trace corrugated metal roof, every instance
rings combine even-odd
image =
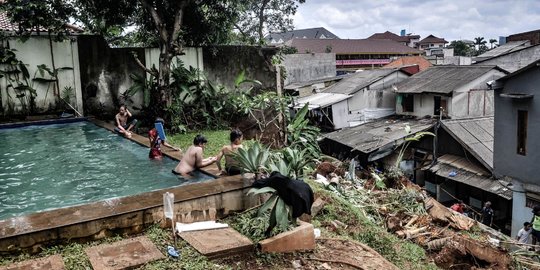
[[[390,119],[386,118],[349,128],[345,128],[341,130],[329,133],[323,135],[325,138],[350,147],[367,154],[384,147],[398,146],[404,143],[402,139],[411,134],[426,130],[432,127],[435,123],[435,119]],[[407,134],[405,130],[406,125],[411,128],[411,133]]]
[[[304,53],[308,52],[313,53],[325,53],[330,49],[332,53],[339,54],[391,54],[414,55],[419,55],[423,52],[392,40],[366,39],[293,39],[288,42],[290,46],[295,47],[298,51],[298,53]]]
[[[531,46],[530,41],[526,40],[524,41],[516,41],[508,42],[505,44],[501,45],[486,52],[478,56],[478,58],[484,59],[494,57],[505,53],[510,52],[524,48]]]
[[[346,94],[352,94],[374,83],[395,72],[399,71],[395,69],[375,69],[373,70],[367,70],[361,71],[354,73],[335,84],[330,86],[322,91],[324,92]]]
[[[461,144],[478,160],[491,171],[493,170],[493,153],[494,131],[494,117],[485,117],[464,119],[446,120],[442,121],[442,127],[455,139]]]
[[[476,79],[495,68],[497,66],[482,66],[433,66],[423,71],[416,74],[397,84],[397,93],[439,93],[448,94],[460,87]]]
[[[434,166],[427,166],[422,169],[429,170],[437,175],[448,179],[466,184],[500,196],[508,200],[512,199],[512,191],[505,186],[509,183],[501,180],[497,180],[491,179],[489,175],[484,174],[477,172],[480,168],[469,162],[463,157],[459,157],[452,155],[444,155],[438,158]]]
[[[349,95],[333,93],[317,93],[312,95],[304,97],[297,99],[294,103],[294,108],[299,108],[303,107],[307,103],[309,103],[309,109],[318,108],[323,108],[334,104],[352,97]]]
[[[297,82],[289,84],[285,86],[284,85],[284,89],[295,89],[315,84],[320,83],[332,81],[339,81],[350,76],[350,74],[342,74],[344,75],[340,75],[326,78],[313,80],[302,82]]]

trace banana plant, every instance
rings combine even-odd
[[[410,144],[414,141],[418,141],[425,136],[435,136],[435,134],[430,132],[417,132],[417,133],[410,135],[404,139],[405,141],[402,146],[399,152],[398,157],[396,161],[395,167],[398,168],[402,160],[406,150]],[[405,126],[405,131],[408,135],[412,133],[410,126],[406,125],[408,126]]]
[[[256,140],[252,146],[246,149],[240,147],[237,152],[232,157],[238,162],[238,166],[242,168],[244,172],[253,173],[255,174],[255,178],[259,180],[260,173],[267,168],[268,163],[270,156],[270,150],[258,142]]]
[[[254,195],[266,193],[270,193],[271,195],[269,199],[259,208],[257,215],[262,216],[268,211],[270,211],[269,227],[267,229],[265,233],[266,236],[269,236],[271,232],[276,226],[281,231],[286,231],[288,227],[293,221],[292,216],[292,211],[291,206],[287,205],[283,200],[278,194],[276,190],[270,187],[265,187],[259,189],[253,188],[248,191],[247,195]]]

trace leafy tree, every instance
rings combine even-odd
[[[450,43],[449,47],[454,49],[454,55],[459,56],[471,56],[472,52],[472,48],[467,44],[464,42],[459,40],[455,40]]]
[[[477,50],[479,50],[481,45],[484,45],[488,42],[483,38],[485,37],[478,37],[474,38],[475,43],[473,43],[477,46]]]
[[[70,17],[74,14],[74,8],[71,4],[61,0],[9,0],[1,5],[1,10],[6,11],[11,21],[18,24],[17,34],[21,36],[23,40],[26,40],[32,32],[40,32],[35,30],[45,29],[55,34],[54,37],[58,39],[62,39],[68,34],[68,30],[65,26]]]
[[[493,48],[495,44],[495,48],[497,45],[497,40],[495,39],[490,39],[489,42],[491,46],[490,45],[490,49],[494,49]]]
[[[296,12],[298,5],[305,2],[305,0],[247,0],[242,7],[241,14],[239,20],[235,25],[236,30],[239,31],[244,42],[251,44],[264,44],[264,35],[271,32],[281,32],[293,29],[292,17]]]
[[[131,36],[140,40],[148,39],[160,48],[159,68],[148,69],[136,58],[137,63],[157,80],[156,89],[151,90],[150,101],[150,118],[163,113],[166,103],[170,103],[171,92],[170,87],[171,78],[170,74],[172,58],[181,54],[184,45],[200,45],[223,41],[232,29],[232,24],[237,18],[238,6],[241,1],[229,0],[140,0],[136,1],[122,0],[75,0],[71,1],[53,0],[8,0],[6,5],[10,18],[21,25],[21,30],[30,31],[40,26],[56,34],[65,32],[63,25],[70,18],[74,18],[85,25],[89,29],[109,37],[116,37],[125,30],[126,26],[135,26],[138,34]]]

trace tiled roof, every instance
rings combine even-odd
[[[439,38],[432,35],[429,35],[429,36],[423,39],[418,42],[419,44],[430,43],[447,43],[449,42],[443,39],[444,38]]]
[[[421,37],[418,35],[412,35],[400,36],[391,32],[387,31],[383,33],[376,33],[367,38],[368,39],[386,39],[393,40],[399,42],[409,42],[411,38],[412,39],[418,39]]]
[[[339,37],[334,34],[323,27],[317,27],[319,28],[300,29],[279,33],[271,33],[265,37],[269,42],[282,40],[284,42],[288,41],[292,39],[301,39],[305,38],[310,39],[339,39]]]
[[[421,71],[422,71],[432,66],[431,62],[430,62],[422,56],[405,56],[399,58],[384,66],[384,68],[398,68],[406,66],[414,65],[418,65],[420,70]]]
[[[298,51],[298,53],[323,53],[327,52],[327,48],[331,49],[331,52],[337,54],[397,54],[408,55],[406,54],[417,55],[422,54],[422,52],[418,50],[399,43],[392,40],[364,39],[293,39],[288,42],[289,46],[295,47]]]
[[[420,72],[397,84],[397,93],[437,93],[448,94],[460,87],[478,78],[488,72],[494,69],[499,69],[495,66],[432,66],[424,71]]]
[[[353,94],[358,91],[376,82],[394,72],[399,72],[395,69],[376,69],[372,70],[366,70],[354,73],[338,82],[326,88],[323,92],[335,93],[346,94]]]

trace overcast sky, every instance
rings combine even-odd
[[[423,38],[431,34],[449,41],[461,39],[472,40],[476,37],[481,36],[488,40],[492,38],[499,40],[499,36],[506,36],[516,33],[540,29],[540,1],[536,0],[406,0],[307,0],[304,4],[300,5],[294,19],[295,29],[319,27],[324,27],[341,38],[357,39],[366,38],[375,33],[389,31],[399,35],[401,29],[406,29],[407,33],[418,34]]]

